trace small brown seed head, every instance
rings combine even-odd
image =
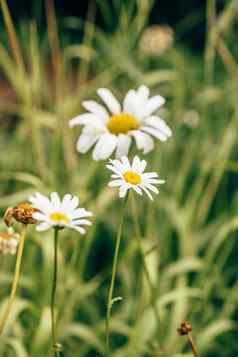
[[[13,208],[11,207],[6,210],[4,217],[4,221],[8,227],[12,225],[12,220],[13,218],[17,221],[23,224],[34,224],[37,222],[36,221],[33,217],[33,213],[37,211],[37,210],[28,203],[26,202],[20,204]]]
[[[178,332],[181,336],[186,335],[188,335],[192,330],[192,325],[187,321],[183,321],[181,324],[179,329],[177,330]]]

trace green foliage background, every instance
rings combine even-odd
[[[52,191],[79,195],[82,205],[94,211],[94,223],[84,238],[71,231],[63,231],[60,238],[60,279],[57,296],[59,338],[64,347],[63,356],[95,357],[103,355],[107,290],[110,278],[115,239],[119,220],[121,203],[114,190],[107,188],[109,176],[104,162],[93,162],[90,155],[78,155],[75,150],[75,143],[81,129],[68,129],[68,121],[82,110],[80,103],[83,99],[96,98],[96,88],[109,87],[121,99],[129,89],[144,84],[167,99],[163,115],[173,131],[173,138],[164,144],[158,143],[155,151],[145,157],[151,170],[159,172],[166,181],[154,203],[138,199],[143,248],[150,273],[156,286],[156,300],[161,316],[159,334],[150,301],[150,290],[144,277],[136,243],[131,208],[129,204],[125,221],[115,295],[123,298],[113,305],[112,327],[113,357],[192,356],[185,338],[178,336],[177,328],[183,319],[187,319],[193,324],[193,333],[201,357],[234,357],[238,354],[237,336],[237,301],[238,297],[236,240],[238,224],[237,170],[238,82],[237,43],[237,0],[227,1],[222,12],[215,16],[216,0],[207,0],[206,47],[202,56],[195,55],[183,46],[182,31],[193,31],[193,17],[189,17],[175,32],[175,44],[164,55],[156,59],[143,55],[139,49],[141,35],[148,22],[150,11],[153,4],[151,0],[131,0],[126,6],[110,6],[106,0],[90,4],[87,21],[76,18],[59,19],[60,30],[56,28],[50,0],[48,3],[48,31],[42,34],[38,32],[37,20],[33,19],[17,26],[17,43],[14,35],[11,43],[6,31],[0,44],[0,63],[3,87],[0,103],[0,205],[2,216],[5,209],[27,199],[29,194],[38,191],[47,194]],[[32,226],[28,233],[17,300],[0,344],[0,356],[8,357],[51,356],[49,307],[53,256],[53,232],[38,234]],[[14,269],[14,256],[0,256],[0,312],[2,313],[9,292]],[[100,8],[106,23],[116,16],[119,21],[113,33],[104,32],[94,24],[95,6]],[[72,44],[69,34],[80,28],[82,32],[82,41]],[[193,127],[186,124],[184,118],[189,118],[193,112],[199,118],[198,125]],[[161,353],[160,342],[167,353]],[[8,33],[12,26],[7,23]]]

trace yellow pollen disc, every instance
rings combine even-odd
[[[50,220],[54,221],[56,223],[61,223],[59,222],[67,224],[69,221],[68,217],[64,214],[59,212],[55,212],[50,215]]]
[[[113,134],[125,134],[132,130],[135,130],[139,128],[139,123],[137,119],[131,115],[126,113],[120,113],[122,114],[118,114],[111,116],[107,124],[107,127],[109,131]]]
[[[138,174],[134,172],[130,171],[126,171],[123,175],[124,178],[126,182],[131,184],[136,185],[141,183],[141,176]]]

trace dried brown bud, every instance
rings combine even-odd
[[[13,218],[17,221],[24,224],[35,224],[36,222],[37,221],[33,218],[32,214],[38,210],[34,208],[33,209],[32,205],[26,202],[27,203],[22,203],[17,206],[13,208],[11,207],[6,210],[4,217],[4,221],[8,227],[12,225],[12,220]]]
[[[178,332],[181,336],[186,335],[187,335],[192,331],[192,327],[190,323],[186,321],[183,321],[181,324],[179,329],[177,330]]]

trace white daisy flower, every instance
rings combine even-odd
[[[20,235],[13,231],[13,229],[9,229],[5,232],[0,232],[0,252],[4,254],[8,254],[9,253],[13,255],[16,254],[17,249],[19,242]]]
[[[110,164],[106,167],[113,172],[111,177],[113,180],[109,182],[109,187],[119,187],[119,197],[122,198],[126,196],[128,190],[133,189],[137,193],[141,195],[143,191],[147,194],[150,199],[153,200],[151,193],[148,191],[151,191],[157,195],[160,191],[153,185],[158,184],[162,184],[166,181],[158,179],[158,174],[154,172],[144,173],[147,163],[145,160],[140,160],[138,156],[135,156],[131,165],[127,157],[123,156],[120,160],[110,160]]]
[[[36,228],[39,231],[43,231],[53,227],[63,228],[66,227],[74,229],[83,234],[86,232],[82,225],[91,225],[91,222],[86,218],[92,216],[92,213],[83,208],[78,208],[79,200],[76,196],[72,196],[71,194],[66,194],[61,201],[58,194],[54,192],[50,194],[50,199],[47,197],[39,193],[29,197],[29,201],[31,202],[32,206],[38,210],[37,212],[33,213],[33,218],[41,223],[38,224]]]
[[[93,100],[85,101],[81,104],[88,112],[80,115],[70,120],[70,127],[77,125],[83,125],[84,127],[80,136],[77,142],[77,150],[81,153],[85,153],[96,144],[93,151],[93,160],[101,160],[109,158],[114,151],[116,151],[116,157],[119,158],[128,154],[132,142],[132,138],[134,138],[138,149],[143,151],[144,155],[149,152],[154,148],[154,142],[153,137],[162,141],[166,141],[172,134],[171,130],[167,125],[163,119],[153,113],[165,103],[165,99],[159,95],[149,98],[149,89],[144,85],[135,90],[130,90],[125,97],[122,106],[114,96],[111,91],[105,88],[98,89],[97,93],[102,100],[106,104],[107,109]]]

